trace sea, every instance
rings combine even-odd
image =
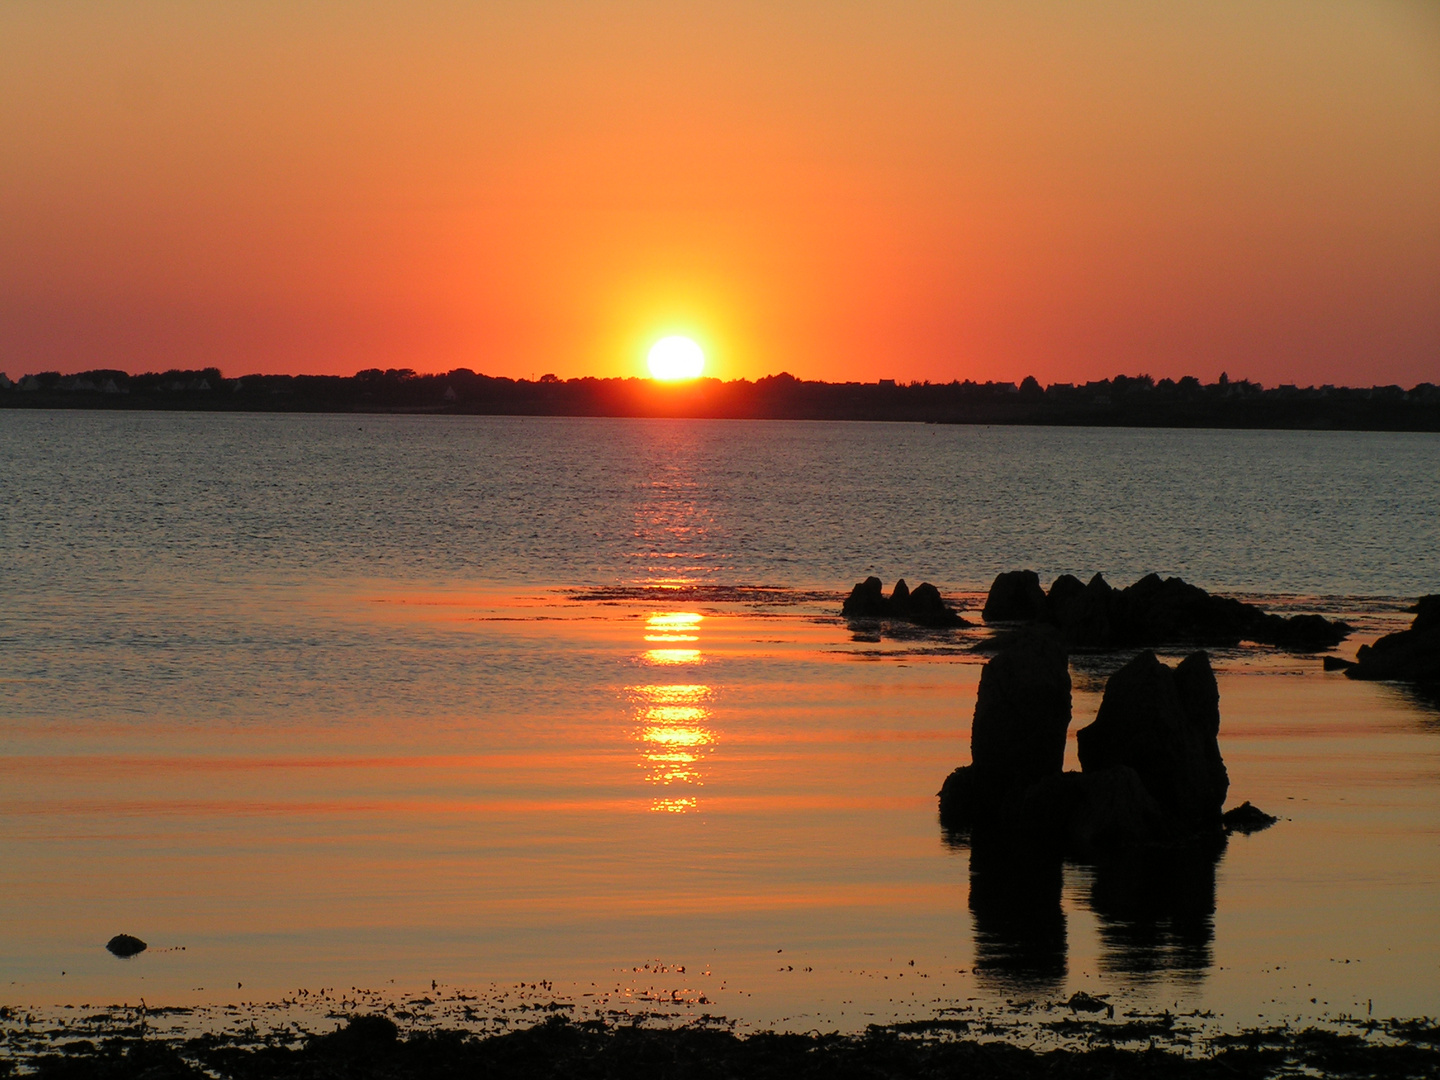
[[[1065,1002],[1095,1000],[1122,1015],[1198,1016],[1231,1026],[1435,1014],[1440,1007],[1440,698],[1400,685],[1352,682],[1311,655],[1252,645],[1215,651],[1231,806],[1248,800],[1281,820],[1202,859],[991,867],[938,823],[936,793],[948,772],[969,760],[969,728],[988,634],[978,611],[995,573],[1022,568],[1127,584],[1152,571],[1280,610],[1345,618],[1356,630],[1336,655],[1408,624],[1415,597],[1440,590],[1440,438],[1433,434],[999,427],[867,423],[3,410],[0,427],[0,1004],[23,1011],[137,1005],[234,1021],[245,1009],[307,1007],[313,1024],[359,1007],[494,1030],[551,1016],[683,1023],[721,1019],[744,1030],[848,1030],[936,1017],[1062,1016]],[[937,585],[972,625],[946,631],[848,626],[839,604],[869,574]],[[1074,732],[1095,716],[1107,678],[1131,653],[1072,656]],[[119,932],[140,936],[147,951],[121,960],[104,947]]]

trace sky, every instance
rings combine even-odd
[[[752,2],[536,0],[458,3],[122,3],[10,0],[0,6],[0,371],[221,367],[226,374],[470,369],[502,376],[644,375],[647,346],[665,334],[688,334],[706,349],[708,375],[754,378],[784,370],[802,378],[1078,382],[1124,373],[1312,384],[1440,383],[1440,5],[1427,0],[1134,2]]]

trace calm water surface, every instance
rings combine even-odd
[[[609,1006],[719,1012],[756,1023],[857,1026],[978,1000],[1063,997],[1081,988],[1141,1007],[1215,1008],[1234,1018],[1435,1012],[1440,981],[1440,706],[1423,698],[1322,673],[1317,659],[1251,649],[1217,656],[1232,800],[1249,799],[1286,819],[1266,833],[1234,838],[1218,862],[1167,867],[983,866],[937,827],[934,794],[947,771],[965,761],[979,665],[966,649],[982,632],[860,642],[836,616],[839,593],[868,572],[933,581],[973,604],[996,571],[1021,566],[1129,581],[1153,569],[1287,608],[1345,613],[1367,637],[1404,622],[1402,603],[1440,587],[1440,438],[1416,435],[951,428],[901,425],[530,419],[47,414],[0,412],[0,546],[6,561],[0,631],[0,970],[13,1002],[239,1000],[319,985],[422,987],[550,978]],[[1075,731],[1092,717],[1114,658],[1077,658]],[[153,948],[123,963],[98,946],[123,929]]]

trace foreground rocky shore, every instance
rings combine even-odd
[[[148,1037],[137,1030],[98,1042],[73,1042],[63,1048],[16,1055],[13,1041],[0,1071],[12,1075],[18,1067],[41,1078],[232,1078],[236,1080],[346,1078],[401,1080],[408,1078],[643,1078],[647,1080],[792,1077],[1143,1078],[1273,1078],[1295,1076],[1414,1078],[1440,1076],[1440,1027],[1432,1021],[1351,1022],[1328,1028],[1258,1029],[1197,1040],[1170,1014],[1111,1022],[1088,1020],[1074,1011],[1045,1025],[1071,1037],[1074,1047],[1037,1051],[974,1029],[971,1021],[944,1019],[870,1028],[864,1034],[734,1034],[722,1020],[671,1028],[573,1022],[557,1018],[520,1031],[481,1036],[449,1029],[402,1034],[392,1020],[378,1015],[354,1016],[334,1031],[289,1040],[217,1034],[179,1040]]]

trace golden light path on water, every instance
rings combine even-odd
[[[655,812],[684,813],[698,808],[698,798],[690,789],[703,786],[702,760],[715,747],[716,734],[707,724],[712,714],[706,704],[712,696],[712,687],[699,683],[644,684],[629,688],[638,703],[638,741],[648,782],[670,790],[653,798],[650,809]],[[702,615],[689,612],[654,613],[646,619],[646,643],[665,642],[698,642]],[[699,663],[702,659],[700,648],[649,648],[643,656],[646,663],[662,667]]]

